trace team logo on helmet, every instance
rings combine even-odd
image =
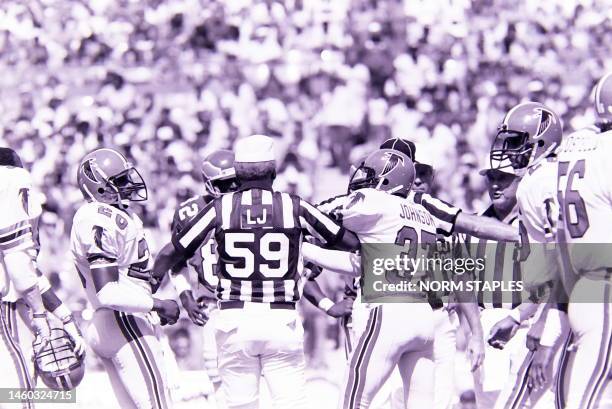
[[[381,177],[387,175],[393,171],[399,165],[404,166],[404,158],[401,156],[392,152],[385,152],[384,156],[383,156],[386,161],[385,165],[380,175]]]

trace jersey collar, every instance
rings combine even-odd
[[[491,217],[496,219],[502,222],[507,224],[511,224],[518,216],[518,205],[515,205],[508,215],[502,220],[500,220],[494,209],[494,206],[491,204],[485,211],[481,213],[482,216]]]
[[[245,181],[241,182],[239,191],[243,191],[253,189],[255,188],[264,190],[273,191],[273,189],[270,183],[266,181],[261,181],[257,180],[259,181]]]

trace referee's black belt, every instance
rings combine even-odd
[[[245,301],[229,300],[231,301],[219,301],[219,310],[232,309],[241,309],[245,307]],[[268,305],[270,309],[278,309],[295,310],[295,302],[272,302],[268,303],[255,303],[257,304]]]

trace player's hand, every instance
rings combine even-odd
[[[470,338],[466,349],[467,355],[471,365],[471,371],[473,372],[480,367],[484,359],[485,351],[484,342],[481,336],[475,336],[473,334]]]
[[[47,314],[43,312],[44,313],[34,313],[32,317],[32,328],[34,332],[35,338],[33,343],[34,347],[34,352],[37,354],[46,347],[49,342],[50,338],[50,329],[49,324],[47,318]]]
[[[180,312],[178,304],[173,300],[162,300],[154,298],[154,304],[153,311],[157,312],[160,318],[162,325],[171,325],[175,323],[178,319]]]
[[[189,317],[193,323],[199,326],[204,326],[208,319],[206,312],[205,306],[202,304],[197,302],[192,295],[191,291],[183,291],[180,296],[181,303],[183,307],[186,311]]]
[[[349,316],[352,314],[352,310],[353,300],[349,298],[344,298],[344,299],[334,304],[327,312],[327,314],[333,317],[337,318]]]
[[[86,344],[83,338],[80,330],[74,321],[70,320],[64,324],[64,329],[68,334],[74,343],[75,345],[74,350],[78,357],[82,356],[85,352],[86,348]]]
[[[516,333],[520,327],[520,323],[513,319],[512,317],[508,316],[495,324],[491,329],[487,340],[488,344],[494,348],[499,349],[503,349],[507,343]]]
[[[535,350],[531,366],[529,370],[528,379],[528,385],[533,389],[537,390],[545,387],[549,381],[548,370],[554,354],[554,351],[552,347],[538,345],[536,350]]]
[[[531,351],[535,351],[538,349],[541,336],[544,328],[545,320],[541,318],[536,321],[536,322],[532,324],[527,334],[526,341],[526,347]]]

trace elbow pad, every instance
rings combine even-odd
[[[99,302],[105,307],[115,310],[130,313],[145,313],[152,310],[154,302],[152,297],[144,292],[130,288],[123,283],[117,282],[108,282],[97,294]]]

